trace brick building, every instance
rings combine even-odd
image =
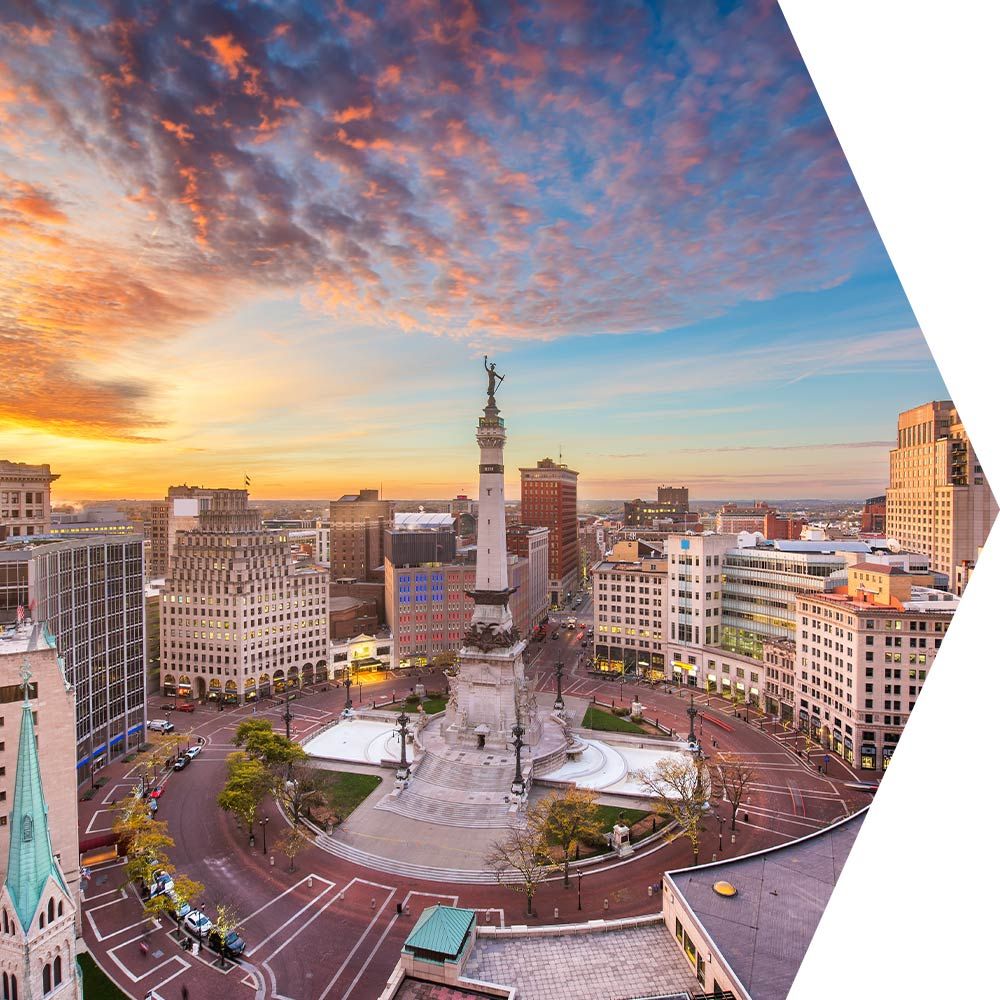
[[[530,527],[544,527],[549,529],[549,599],[552,606],[562,605],[570,595],[578,589],[581,576],[577,510],[577,485],[578,473],[566,465],[545,457],[532,468],[521,468],[521,523]]]

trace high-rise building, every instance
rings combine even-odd
[[[900,413],[898,420],[897,447],[890,452],[890,484],[886,494],[886,533],[904,548],[930,555],[932,568],[948,575],[952,588],[956,583],[956,575],[963,562],[974,561],[978,548],[983,545],[998,512],[997,502],[984,475],[956,409],[951,401],[933,401]]]
[[[77,934],[81,931],[79,912],[80,882],[75,723],[75,693],[66,676],[52,636],[44,625],[26,621],[19,626],[11,626],[0,632],[0,726],[5,737],[0,742],[0,801],[3,805],[0,817],[0,864],[8,858],[12,831],[19,837],[18,826],[9,824],[10,804],[15,798],[18,762],[22,751],[20,734],[24,707],[24,670],[29,671],[28,700],[37,738],[39,777],[45,788],[53,851],[60,865],[66,888],[77,912]]]
[[[578,588],[580,579],[580,556],[577,513],[577,481],[579,473],[570,469],[567,465],[546,458],[537,462],[535,467],[521,468],[521,524],[532,527],[545,527],[549,529],[549,599],[553,606],[561,605]]]
[[[515,620],[523,632],[534,628],[547,616],[549,608],[549,532],[547,528],[517,524],[507,527],[507,552],[525,561],[527,565],[525,570],[526,580],[518,583],[519,588],[514,601],[520,607],[519,595],[525,602],[526,614],[522,617],[514,610]]]
[[[260,512],[249,507],[246,490],[214,490],[193,529],[178,532],[161,601],[161,675],[164,694],[230,703],[241,703],[328,678],[328,575],[314,567],[297,567],[287,532],[263,529]]]
[[[911,574],[898,567],[860,562],[849,569],[847,586],[835,594],[802,594],[796,603],[801,625],[796,641],[798,709],[796,723],[822,745],[861,769],[886,769],[902,731],[945,636],[960,599],[930,586],[932,574]]]
[[[145,726],[145,660],[143,539],[135,534],[85,537],[61,541],[46,537],[0,543],[0,622],[16,622],[17,607],[27,608],[31,618],[48,626],[64,663],[67,679],[75,690],[77,766],[82,779],[91,760],[101,761],[143,741]]]
[[[23,681],[13,798],[9,816],[5,879],[0,894],[3,927],[0,936],[0,959],[4,996],[11,998],[51,997],[55,1000],[82,1000],[82,979],[76,973],[76,938],[78,930],[78,895],[65,870],[77,869],[78,843],[72,844],[69,856],[57,849],[63,835],[53,835],[54,822],[63,817],[71,830],[76,831],[75,798],[70,800],[71,810],[64,816],[63,787],[57,779],[54,815],[49,812],[43,778],[43,766],[47,777],[53,774],[52,761],[44,765],[35,734],[35,711],[29,697],[30,677],[27,670]],[[71,759],[63,758],[62,767],[71,774]]]
[[[391,526],[385,530],[384,546],[385,560],[395,566],[416,565],[427,563],[450,563],[454,561],[456,552],[455,518],[450,514],[425,512],[410,513],[395,512]]]
[[[330,578],[349,577],[359,580],[367,580],[384,565],[384,530],[391,526],[394,502],[379,499],[379,490],[363,489],[357,494],[346,495],[330,503]]]
[[[42,535],[48,532],[51,522],[51,484],[60,475],[51,473],[49,464],[33,466],[28,464],[0,460],[0,541],[13,537]]]

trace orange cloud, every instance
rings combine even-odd
[[[174,135],[182,145],[186,145],[194,139],[194,135],[186,124],[181,123],[179,124],[166,119],[161,119],[160,124],[166,131]]]
[[[219,65],[225,69],[230,79],[236,79],[239,74],[241,66],[248,54],[245,48],[235,40],[231,34],[216,36],[206,36],[205,40],[211,48],[213,53],[212,58]]]

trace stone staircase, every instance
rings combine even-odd
[[[426,751],[406,788],[399,792],[385,796],[375,807],[413,820],[440,825],[480,829],[489,828],[504,829],[509,824],[510,788],[516,769],[512,754],[485,754],[481,751],[449,749],[444,751]]]

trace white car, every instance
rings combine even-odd
[[[206,935],[212,930],[214,926],[212,922],[202,911],[195,909],[188,912],[183,919],[184,926],[192,933],[200,938]]]
[[[149,720],[147,724],[148,730],[166,733],[174,730],[174,725],[167,720],[161,719],[157,719],[153,720]]]
[[[203,746],[199,745],[195,745],[187,750],[184,755],[190,760],[194,760],[203,750]]]

